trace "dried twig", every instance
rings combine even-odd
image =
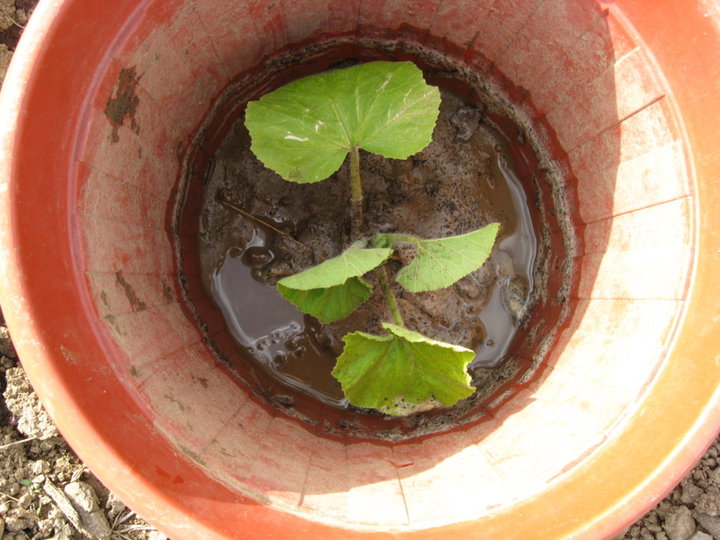
[[[30,437],[19,441],[17,441],[0,446],[0,450],[4,450],[8,448],[26,443],[37,439],[37,437]]]
[[[43,486],[45,493],[49,496],[71,524],[75,528],[81,533],[85,530],[82,525],[80,516],[64,493],[57,488],[50,480],[46,480]]]
[[[115,531],[118,526],[124,523],[136,515],[134,511],[128,510],[125,514],[119,513],[114,517],[113,523],[111,528]]]
[[[119,534],[122,534],[130,532],[143,531],[151,531],[156,530],[151,526],[147,525],[135,524],[131,524],[115,532]]]
[[[3,492],[0,492],[0,496],[5,497],[15,502],[19,502],[20,501],[16,498],[10,495]]]
[[[262,219],[257,217],[234,205],[220,198],[219,202],[225,206],[258,223],[286,237],[297,244],[301,246],[312,253],[312,249],[307,246],[287,233],[279,229]]]
[[[274,231],[282,235],[288,236],[287,233],[277,228],[271,224],[228,202],[224,200],[220,200],[221,204],[262,225],[269,228]]]

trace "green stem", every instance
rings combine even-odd
[[[413,236],[409,235],[386,233],[379,236],[393,240],[397,242],[405,242],[420,246],[420,240]]]
[[[359,149],[353,146],[350,151],[350,166],[351,188],[351,241],[356,241],[361,235],[363,223],[363,198],[362,185],[360,173],[359,156]]]
[[[388,306],[395,322],[398,326],[405,327],[395,296],[392,290],[386,270],[384,266],[378,268],[376,272],[380,283],[385,295]]]

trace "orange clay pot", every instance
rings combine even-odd
[[[252,538],[405,538],[608,538],[630,525],[676,484],[714,438],[720,424],[720,211],[720,17],[712,0],[627,0],[599,3],[588,0],[235,0],[41,0],[16,52],[2,91],[0,133],[2,307],[23,364],[44,404],[80,457],[120,498],[173,539]],[[452,431],[395,443],[322,435],[270,406],[212,355],[178,285],[170,224],[183,152],[217,97],[236,75],[256,69],[281,49],[336,38],[398,37],[449,54],[496,82],[536,123],[561,168],[571,176],[578,251],[566,325],[548,337],[552,345],[537,374],[508,399],[488,405],[488,415]]]

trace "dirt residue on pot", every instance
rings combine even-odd
[[[136,89],[141,77],[137,75],[135,67],[121,69],[118,80],[118,84],[107,101],[104,113],[111,123],[112,127],[111,141],[115,143],[119,142],[119,128],[124,125],[125,121],[129,120],[131,129],[136,133],[139,133],[139,126],[135,119],[135,112],[140,103],[140,100],[136,93]]]
[[[222,311],[237,342],[257,364],[286,384],[336,406],[347,406],[338,382],[329,375],[342,349],[341,336],[357,330],[383,335],[380,323],[391,320],[380,287],[376,287],[374,296],[349,317],[326,326],[299,312],[273,288],[277,280],[339,254],[349,244],[348,163],[327,181],[311,185],[290,184],[265,167],[250,153],[250,138],[240,118],[215,156],[214,169],[208,179],[200,227],[200,252],[203,283]],[[527,202],[501,135],[483,117],[483,112],[445,91],[432,144],[408,160],[391,160],[367,153],[361,153],[361,171],[366,202],[365,233],[405,233],[428,239],[466,233],[496,221],[501,227],[496,246],[486,265],[449,288],[412,295],[397,285],[393,287],[407,327],[439,340],[459,344],[477,351],[471,372],[501,363],[531,303],[536,242]],[[402,268],[400,262],[390,261],[390,275]]]

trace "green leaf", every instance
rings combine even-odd
[[[362,248],[358,245],[353,245],[340,255],[299,273],[279,281],[277,287],[282,296],[291,302],[302,312],[311,314],[324,323],[332,322],[348,316],[360,305],[369,299],[372,293],[372,287],[361,276],[385,262],[392,253],[392,248]]]
[[[383,323],[383,327],[390,333],[386,336],[377,336],[361,332],[353,332],[343,337],[345,347],[332,373],[341,384],[344,393],[352,404],[361,407],[374,408],[389,414],[407,414],[407,404],[420,405],[430,400],[434,400],[447,407],[471,395],[475,390],[470,385],[470,377],[465,370],[475,355],[474,351],[459,346],[433,340],[420,334],[389,323]]]
[[[363,303],[369,299],[372,293],[372,288],[364,279],[357,277],[352,277],[342,284],[326,288],[320,288],[305,290],[288,288],[278,282],[277,287],[282,296],[296,306],[300,311],[312,315],[325,324],[347,317]]]
[[[289,288],[304,290],[329,287],[340,285],[352,277],[361,276],[384,263],[390,256],[393,250],[389,248],[363,248],[355,244],[336,257],[327,260],[315,266],[296,274],[282,279],[278,282]]]
[[[470,233],[438,239],[430,239],[426,240],[402,235],[383,235],[375,241],[377,245],[400,242],[411,242],[418,246],[417,254],[414,260],[397,273],[395,280],[407,290],[414,293],[435,290],[450,286],[462,278],[480,268],[490,254],[499,230],[499,223],[493,223]]]
[[[292,82],[248,104],[245,122],[252,139],[251,149],[264,164],[287,180],[300,183],[311,183],[325,179],[339,169],[347,154],[353,148],[359,148],[391,158],[404,159],[420,151],[429,144],[439,111],[440,98],[439,89],[426,84],[421,71],[412,62],[371,62],[347,68],[311,75]]]

